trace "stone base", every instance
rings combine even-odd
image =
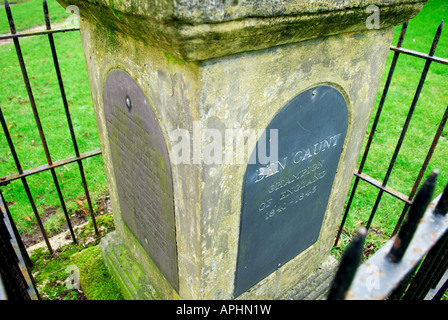
[[[106,235],[101,241],[101,251],[109,271],[121,289],[123,297],[128,300],[155,300],[161,298],[153,286],[150,280],[139,263],[132,255],[122,239],[114,232]],[[280,300],[321,300],[326,298],[329,289],[334,275],[337,269],[338,263],[331,255],[322,265],[308,276],[282,295]]]
[[[306,278],[298,283],[292,288],[283,295],[282,295],[280,299],[285,300],[325,300],[326,298],[339,264],[337,260],[333,257],[329,256],[320,267],[313,272]]]
[[[119,287],[124,298],[128,300],[152,300],[159,299],[159,296],[141,267],[134,257],[130,253],[129,249],[125,245],[122,239],[114,232],[108,234],[102,239],[100,244],[102,255],[109,270],[109,271]]]

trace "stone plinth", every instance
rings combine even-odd
[[[370,1],[269,1],[263,0],[229,1],[115,1],[59,0],[65,5],[79,6],[81,33],[117,231],[102,243],[105,260],[130,299],[160,298],[165,299],[254,299],[317,298],[322,296],[335,263],[331,257],[331,249],[375,98],[395,26],[408,20],[420,11],[425,1],[406,0]],[[278,158],[251,163],[250,156],[268,128],[278,130],[278,138],[273,131],[267,143],[278,140]],[[370,4],[380,11],[378,25],[367,23],[372,14],[365,11]],[[255,133],[237,142],[237,133]],[[253,262],[265,255],[266,264]]]

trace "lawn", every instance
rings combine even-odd
[[[448,66],[436,63],[432,63],[402,146],[387,185],[402,193],[409,194],[428,151],[448,103]],[[399,58],[381,116],[363,172],[379,181],[383,180],[413,99],[425,63],[423,59],[401,54]],[[448,17],[448,2],[444,0],[430,0],[419,15],[410,21],[403,44],[404,48],[425,53],[429,53],[433,39],[440,22]],[[382,198],[367,239],[367,245],[372,252],[384,243],[391,235],[405,204],[385,193]],[[378,193],[377,189],[360,180],[344,231],[342,249],[352,237],[356,229],[367,222]],[[448,168],[447,164],[448,154],[448,125],[444,130],[424,176],[424,180],[433,169],[440,169],[436,194],[440,193],[448,181]],[[364,144],[370,131],[394,53],[390,51]],[[435,55],[442,58],[448,58],[448,31],[444,30],[441,35]],[[392,46],[397,44],[401,27],[397,25]]]
[[[42,0],[30,0],[32,1],[22,0],[16,1],[10,0],[11,7],[17,31],[25,30],[37,26],[45,25],[45,22],[43,13]],[[60,23],[66,21],[70,18],[71,14],[66,12],[55,0],[47,0],[50,21],[53,23]],[[2,19],[0,19],[0,34],[5,34],[10,32],[9,22],[6,18],[6,14],[2,8]]]
[[[32,271],[39,297],[43,300],[118,300],[123,299],[119,289],[112,279],[106,266],[102,258],[100,246],[98,244],[100,239],[95,236],[92,223],[91,222],[75,230],[78,240],[78,244],[67,244],[55,250],[54,255],[49,255],[45,247],[38,248],[33,251],[31,258],[33,265]],[[114,230],[112,213],[98,217],[97,222],[101,236],[113,230]]]
[[[52,161],[70,157],[75,155],[59,89],[47,35],[19,39],[34,96]],[[0,105],[22,167],[24,171],[47,163],[41,140],[39,136],[13,43],[0,45],[0,69],[3,75],[0,90]],[[65,89],[80,153],[100,148],[79,30],[72,32],[53,34]],[[45,217],[46,213],[54,212],[55,207],[57,213],[46,221],[49,234],[59,231],[65,224],[59,200],[50,172],[48,171],[26,178],[35,202],[41,216]],[[32,234],[36,229],[36,220],[20,180],[16,180],[1,189],[10,210],[20,232],[24,234]],[[84,192],[77,164],[73,163],[55,169],[70,215],[85,206]],[[44,24],[42,4],[40,0],[34,0],[10,6],[15,19],[17,31]],[[87,182],[93,200],[107,189],[101,155],[83,161]],[[15,173],[17,169],[4,135],[0,134],[0,177]],[[58,23],[64,22],[71,17],[55,0],[48,0],[51,21]],[[5,12],[0,21],[0,32],[8,32]]]

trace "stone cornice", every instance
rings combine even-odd
[[[188,61],[204,60],[242,52],[263,49],[274,46],[296,42],[317,37],[334,35],[339,33],[356,32],[367,30],[366,20],[371,14],[365,10],[370,4],[379,7],[380,28],[385,28],[403,23],[418,14],[427,0],[336,0],[325,1],[321,0],[288,0],[284,1],[276,0],[160,0],[156,1],[140,0],[57,0],[65,7],[72,5],[78,6],[81,18],[110,29],[128,34],[132,37],[157,47],[181,59]]]

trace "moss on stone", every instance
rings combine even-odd
[[[186,61],[200,61],[232,54],[263,49],[274,46],[297,42],[318,37],[350,32],[367,31],[366,20],[370,16],[366,11],[367,5],[358,0],[340,1],[285,1],[274,4],[261,0],[252,0],[243,4],[229,5],[210,5],[203,1],[174,1],[155,1],[83,0],[58,0],[63,6],[74,5],[79,7],[82,18],[123,33]],[[374,0],[371,4],[381,8],[380,28],[385,28],[403,23],[417,14],[427,0]]]
[[[140,264],[146,275],[150,280],[151,286],[155,291],[151,294],[155,297],[163,299],[178,299],[176,292],[167,280],[156,264],[147,253],[140,243],[125,224],[123,224],[124,240],[123,244],[118,242],[117,243],[111,242],[113,247],[119,251],[122,251],[122,254],[131,248],[133,248],[132,252],[128,251],[127,261],[122,260],[119,264],[127,264],[131,263],[134,264],[137,262]],[[135,259],[137,255],[139,259]]]
[[[121,293],[117,288],[104,264],[100,249],[98,245],[99,239],[95,237],[94,228],[91,221],[75,231],[78,242],[75,244],[71,243],[63,246],[55,250],[53,255],[49,254],[47,249],[43,247],[32,251],[30,255],[33,265],[32,270],[38,291],[42,299],[47,300],[82,300],[86,299],[93,300],[111,300],[122,299]],[[101,234],[114,230],[114,223],[112,213],[96,217],[97,226],[100,230]],[[74,264],[80,269],[81,290],[68,286],[67,281],[73,268]]]
[[[185,64],[185,61],[174,56],[168,53],[165,53],[165,54],[167,61],[168,64],[177,64],[181,65]]]
[[[100,248],[99,246],[93,246],[71,256],[70,260],[79,268],[80,281],[81,287],[88,300],[121,300],[123,299],[122,295],[114,281],[110,281],[110,275],[108,270],[103,261]]]

